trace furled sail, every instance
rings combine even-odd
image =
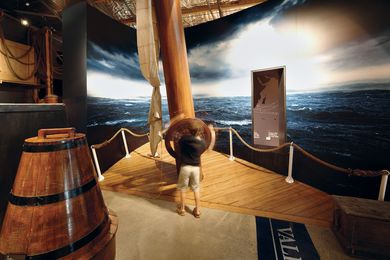
[[[137,42],[139,59],[141,71],[146,80],[152,85],[153,89],[149,113],[148,119],[150,130],[150,143],[151,153],[154,157],[156,154],[158,145],[161,140],[162,122],[161,93],[160,95],[160,83],[158,71],[159,43],[157,29],[156,18],[153,0],[137,0],[136,5]]]

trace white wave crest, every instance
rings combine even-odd
[[[238,125],[242,126],[245,125],[249,125],[253,122],[252,121],[248,119],[243,119],[245,120],[216,120],[215,122],[219,124],[230,126],[231,125]]]
[[[119,119],[121,120],[116,120],[108,121],[101,123],[104,125],[117,125],[126,123],[130,123],[139,122],[143,120],[135,119]]]

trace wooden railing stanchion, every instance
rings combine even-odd
[[[291,184],[295,181],[294,180],[292,176],[293,159],[294,148],[293,143],[293,142],[290,143],[289,154],[289,158],[288,171],[288,175],[285,179],[286,182]]]
[[[378,200],[380,201],[384,201],[386,190],[388,178],[389,173],[387,170],[387,173],[382,175],[381,177],[380,192],[379,190]]]
[[[229,160],[233,161],[235,159],[233,155],[233,144],[232,131],[232,127],[229,127],[229,135],[230,149],[230,153]]]
[[[122,129],[121,131],[124,145],[126,154],[126,156],[124,157],[129,158],[130,158],[130,154],[128,148],[127,142],[124,130]]]
[[[92,144],[91,148],[93,156],[93,157],[95,163],[96,169],[98,176],[98,181],[100,182],[104,180],[104,176],[101,173],[101,171],[97,156],[95,147]]]

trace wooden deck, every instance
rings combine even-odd
[[[333,200],[329,195],[305,184],[295,181],[292,185],[285,182],[285,176],[280,175],[263,168],[240,159],[230,161],[227,155],[212,151],[208,151],[202,155],[202,164],[205,177],[201,185],[201,203],[202,207],[212,208],[241,213],[275,218],[308,224],[330,227],[332,222],[333,206]],[[131,158],[123,158],[104,173],[105,180],[100,183],[102,189],[114,191],[155,199],[161,199],[171,201],[177,201],[176,183],[177,179],[174,160],[165,149],[161,151],[162,157],[157,159],[149,157],[149,145],[148,143],[131,152]],[[194,204],[192,192],[187,192],[188,204]]]

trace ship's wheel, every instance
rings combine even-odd
[[[197,132],[200,137],[205,141],[206,147],[210,147],[211,139],[212,134],[209,128],[202,120],[195,118],[185,118],[178,121],[171,125],[168,129],[165,138],[165,145],[167,150],[171,156],[176,157],[175,147],[178,147],[178,142],[182,136],[186,135],[190,135],[194,132]]]

